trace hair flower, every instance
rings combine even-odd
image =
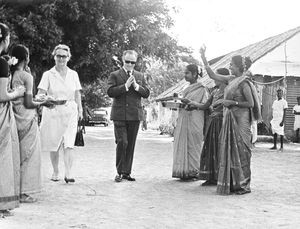
[[[18,59],[17,58],[13,56],[13,57],[10,58],[8,62],[9,65],[16,65],[18,63]]]

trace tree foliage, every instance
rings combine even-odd
[[[81,82],[85,85],[93,85],[96,87],[93,96],[101,97],[104,92],[96,94],[95,91],[99,91],[97,87],[98,83],[102,84],[108,76],[110,72],[116,69],[112,57],[117,56],[120,60],[123,51],[127,49],[133,49],[137,51],[142,59],[146,57],[154,57],[170,67],[178,61],[178,53],[189,52],[189,50],[178,45],[176,40],[171,37],[165,32],[174,24],[169,14],[169,9],[163,0],[66,0],[33,1],[27,0],[25,4],[7,1],[0,8],[0,21],[8,24],[12,30],[12,39],[13,43],[22,43],[29,47],[31,55],[30,67],[35,74],[37,83],[38,83],[44,71],[52,67],[54,63],[50,54],[55,46],[61,42],[70,46],[72,55],[69,66],[78,72],[80,77]],[[104,102],[97,103],[97,106],[107,103],[100,99],[95,100]]]

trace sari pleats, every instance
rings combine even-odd
[[[0,167],[0,210],[6,210],[13,209],[19,206],[20,182],[20,159],[18,139],[16,125],[12,110],[10,101],[5,103],[0,103]]]

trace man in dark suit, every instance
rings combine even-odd
[[[120,182],[124,179],[131,181],[135,181],[135,178],[131,177],[131,173],[134,151],[135,144],[140,122],[143,117],[143,112],[141,104],[141,98],[147,98],[150,93],[145,80],[143,74],[134,70],[138,55],[134,50],[125,50],[122,58],[123,62],[123,67],[118,70],[111,73],[108,79],[108,88],[107,92],[108,96],[113,98],[113,102],[111,112],[111,119],[114,123],[114,129],[116,145],[116,162],[117,174],[115,178],[115,182]]]

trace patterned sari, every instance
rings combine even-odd
[[[223,195],[228,195],[230,192],[243,191],[251,192],[250,188],[251,172],[250,168],[251,150],[251,121],[260,118],[260,106],[256,90],[252,83],[248,80],[247,76],[240,76],[242,77],[237,77],[231,80],[225,90],[224,99],[233,100],[241,102],[246,101],[246,100],[243,94],[243,86],[245,82],[250,86],[254,102],[254,108],[252,109],[234,106],[230,108],[224,108],[223,126],[220,135],[220,161],[217,188],[217,193]]]
[[[177,178],[185,179],[194,178],[199,176],[200,156],[202,146],[203,138],[204,116],[204,110],[196,110],[188,111],[184,109],[180,109],[175,130],[174,137],[173,162],[173,168],[172,177]],[[200,83],[195,83],[186,88],[183,93],[183,97],[188,99],[194,101],[201,103],[205,103],[208,98],[208,93],[206,88]]]
[[[219,102],[224,99],[224,90],[221,88],[212,92],[213,98],[212,105],[214,108],[213,112],[209,115],[206,134],[205,133],[205,138],[200,161],[200,176],[199,178],[203,180],[207,180],[216,182],[218,177],[219,157],[219,135],[222,127],[223,115],[223,105]]]

